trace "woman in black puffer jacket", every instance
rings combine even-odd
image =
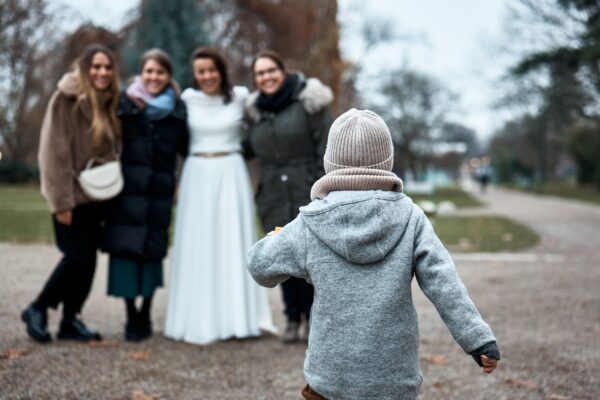
[[[172,79],[172,64],[167,54],[155,48],[143,54],[141,65],[141,75],[135,77],[121,98],[118,113],[122,123],[123,140],[122,165],[125,182],[123,192],[116,198],[114,210],[107,222],[106,249],[110,254],[108,289],[109,295],[125,298],[127,314],[125,336],[128,341],[138,341],[151,336],[150,307],[155,289],[163,284],[162,261],[167,252],[172,208],[176,185],[175,169],[178,153],[183,156],[188,155],[188,134],[185,105],[179,98],[178,89]],[[136,308],[135,299],[138,295],[144,298],[141,307]]]
[[[328,133],[332,120],[328,106],[333,98],[331,90],[315,78],[305,79],[302,74],[288,73],[280,56],[273,51],[263,51],[255,57],[252,68],[257,91],[249,96],[246,106],[247,117],[250,123],[248,138],[249,150],[260,162],[259,186],[256,195],[257,208],[265,232],[269,232],[277,226],[283,226],[296,217],[300,207],[310,203],[310,191],[314,182],[324,174],[322,162]],[[305,281],[297,278],[291,278],[282,284],[283,296],[288,324],[282,340],[287,343],[295,342],[300,338],[299,327],[303,316],[305,321],[304,338],[308,337],[308,322],[313,299],[313,287]]]

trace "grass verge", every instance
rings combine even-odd
[[[416,203],[423,200],[434,201],[436,204],[442,201],[450,201],[454,203],[457,208],[482,207],[483,203],[459,188],[455,187],[437,187],[432,195],[412,194],[408,191],[407,195]]]
[[[53,231],[51,219],[51,214],[46,203],[37,186],[4,186],[0,187],[0,241],[7,242],[40,242],[51,243],[53,240]]]
[[[476,252],[481,251],[487,252],[519,250],[534,245],[539,241],[539,237],[527,227],[502,217],[487,217],[460,217],[438,218],[432,219],[436,232],[444,244],[451,250]],[[0,188],[0,241],[28,243],[34,242],[53,243],[53,232],[50,213],[45,200],[41,195],[37,187],[29,186],[5,186]],[[433,197],[429,196],[423,197],[434,201],[451,200],[464,207],[475,204],[470,196],[458,189],[439,189]],[[412,198],[417,202],[416,196]],[[260,234],[260,223],[258,229]]]
[[[432,222],[436,233],[448,249],[453,251],[474,252],[497,252],[522,250],[537,244],[540,239],[536,233],[526,226],[507,218],[498,216],[482,216],[478,217],[461,217],[433,218]]]
[[[548,195],[571,199],[600,204],[600,191],[594,185],[585,185],[583,186],[572,183],[564,182],[548,182],[543,185],[539,184],[527,189],[514,186],[509,186],[509,187],[540,195]]]

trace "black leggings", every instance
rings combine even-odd
[[[288,321],[301,321],[301,316],[303,313],[308,321],[314,297],[314,289],[312,285],[308,283],[303,279],[292,277],[281,284],[283,293],[283,298],[285,305],[285,311]]]
[[[89,294],[92,284],[96,266],[96,254],[102,239],[102,222],[104,218],[104,206],[99,203],[91,203],[78,206],[73,210],[72,224],[68,226],[59,223],[53,215],[54,228],[56,243],[63,256],[53,271],[33,305],[37,309],[57,308],[59,303],[63,303],[63,319],[71,319],[81,312],[82,307]]]

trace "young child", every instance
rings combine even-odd
[[[426,296],[433,302],[452,335],[465,352],[470,353],[487,374],[495,369],[500,356],[495,337],[476,309],[456,271],[451,257],[437,237],[423,211],[402,193],[402,180],[392,173],[393,147],[390,132],[383,120],[372,111],[351,109],[336,120],[330,129],[324,161],[326,175],[315,183],[311,191],[311,204],[301,208],[299,216],[280,231],[259,241],[249,252],[249,271],[260,285],[272,287],[292,276],[303,278],[315,286],[315,297],[312,309],[309,342],[304,365],[304,375],[308,384],[302,392],[305,399],[416,399],[422,382],[419,364],[419,336],[417,318],[411,294],[411,280],[415,277]]]

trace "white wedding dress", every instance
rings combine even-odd
[[[187,107],[190,135],[190,154],[184,163],[179,190],[169,288],[169,299],[164,334],[169,338],[197,344],[206,344],[222,339],[260,336],[262,331],[276,332],[267,298],[266,290],[255,283],[245,268],[248,249],[257,241],[254,204],[251,184],[244,160],[240,153],[241,129],[244,102],[249,92],[245,87],[235,87],[233,101],[225,106],[222,96],[209,96],[198,90],[186,89],[181,96]],[[194,156],[196,153],[230,153],[211,157]]]

